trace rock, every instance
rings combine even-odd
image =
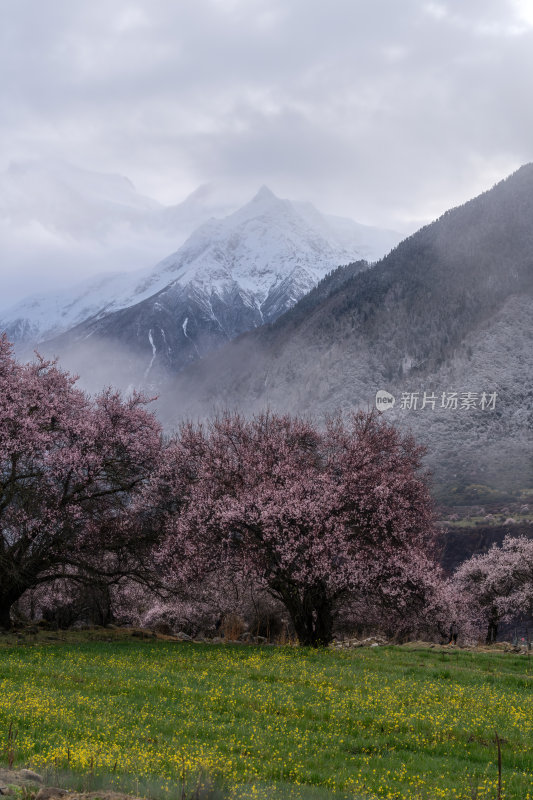
[[[67,794],[66,790],[54,787],[44,787],[40,789],[35,798],[35,800],[49,800],[52,798],[61,798]]]
[[[191,641],[191,639],[192,637],[182,631],[181,631],[176,634],[176,635],[178,638],[184,641]]]
[[[26,780],[35,782],[39,783],[43,783],[43,778],[37,773],[32,770],[28,769],[21,769],[19,772],[20,777]]]

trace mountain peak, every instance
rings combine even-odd
[[[276,201],[280,199],[265,185],[262,185],[257,193],[252,200],[252,202]]]

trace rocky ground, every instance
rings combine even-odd
[[[53,798],[62,798],[68,795],[68,800],[115,800],[138,800],[132,796],[114,792],[102,791],[85,793],[71,792],[57,787],[46,785],[42,776],[32,770],[26,769],[12,770],[0,768],[0,795],[27,800],[53,800]]]
[[[0,630],[0,647],[18,645],[26,646],[54,644],[74,644],[92,641],[109,642],[128,639],[138,639],[146,641],[187,642],[198,644],[225,644],[231,646],[297,646],[297,640],[280,640],[272,641],[263,636],[254,636],[246,632],[235,638],[219,636],[213,637],[199,636],[191,637],[182,632],[174,633],[166,633],[144,628],[132,628],[112,626],[106,627],[99,626],[58,630],[43,629],[38,626],[26,626],[6,631]],[[410,649],[432,649],[448,651],[465,650],[476,652],[491,652],[498,651],[525,655],[533,653],[531,646],[528,652],[527,639],[516,642],[504,641],[488,646],[476,643],[459,641],[459,645],[421,641],[409,641],[400,646]],[[363,637],[345,636],[334,639],[330,645],[332,649],[353,649],[363,647],[372,647],[398,645],[398,641],[390,640],[381,635],[377,634]]]

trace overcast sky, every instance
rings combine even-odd
[[[245,195],[265,183],[279,196],[309,200],[323,211],[350,216],[362,222],[410,231],[458,203],[468,199],[533,158],[533,2],[523,0],[291,0],[0,0],[0,170],[19,159],[63,159],[86,169],[128,175],[139,192],[165,203],[177,203],[204,181],[231,186]]]

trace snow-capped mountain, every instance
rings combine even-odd
[[[115,275],[89,282],[75,292],[21,303],[2,319],[1,325],[12,339],[53,339],[54,352],[60,352],[78,342],[97,339],[120,344],[140,358],[137,376],[144,379],[158,367],[175,371],[245,331],[274,320],[294,304],[335,266],[369,258],[375,259],[397,243],[399,235],[324,216],[311,206],[280,199],[264,186],[249,203],[223,219],[211,219],[199,227],[178,250],[151,269],[128,275]]]
[[[169,288],[191,286],[206,296],[222,295],[238,290],[244,302],[257,310],[258,322],[269,321],[291,306],[335,266],[364,258],[375,259],[398,242],[399,236],[381,231],[381,247],[370,239],[378,234],[377,230],[352,223],[351,237],[344,229],[341,236],[335,224],[311,206],[305,206],[302,214],[302,205],[278,198],[264,185],[250,202],[224,219],[211,219],[199,228],[178,251],[159,263],[139,286],[144,293],[152,288],[155,295],[163,284]],[[276,291],[283,283],[283,300]],[[279,296],[276,302],[271,302],[275,293]]]
[[[99,265],[109,265],[114,254],[119,266],[123,263],[153,262],[149,253],[171,248],[170,241],[180,243],[195,229],[179,250],[153,267],[127,272],[100,273],[68,288],[61,287],[46,294],[33,295],[0,312],[0,325],[12,341],[30,346],[55,337],[90,318],[96,319],[140,302],[177,280],[182,287],[193,281],[197,291],[209,286],[220,293],[235,291],[235,282],[244,293],[245,303],[256,308],[252,325],[271,319],[292,304],[333,266],[359,258],[376,260],[399,241],[399,234],[358,224],[354,221],[321,215],[312,205],[279,200],[265,187],[249,204],[226,217],[231,205],[214,186],[204,184],[178,205],[166,207],[138,194],[130,182],[119,176],[94,173],[61,163],[26,162],[12,165],[0,178],[0,240],[7,229],[27,240],[29,229],[42,232],[35,242],[36,253],[29,255],[46,271],[46,259],[69,259],[71,278],[85,257]],[[14,273],[25,249],[11,240],[11,247],[4,247],[4,266]],[[129,262],[130,249],[137,251]]]

